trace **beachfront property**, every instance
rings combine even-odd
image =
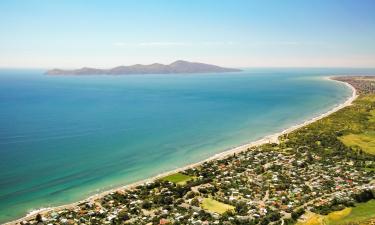
[[[312,213],[324,215],[363,203],[375,198],[375,156],[343,144],[337,136],[350,132],[351,127],[356,127],[358,135],[373,125],[371,114],[375,107],[373,95],[375,91],[374,85],[358,85],[354,85],[362,95],[353,105],[325,118],[279,138],[279,144],[263,144],[229,156],[205,162],[197,166],[166,177],[142,184],[130,189],[118,190],[99,198],[85,201],[71,208],[43,213],[42,220],[45,224],[205,224],[286,224],[303,223],[304,213]],[[360,112],[371,116],[366,119],[347,119],[352,112]],[[37,224],[36,220],[33,218],[21,221],[21,224]],[[346,82],[358,82],[356,78],[346,78]],[[366,87],[365,95],[360,87]],[[370,95],[367,87],[372,87]],[[365,78],[359,82],[368,82]]]
[[[371,183],[375,177],[373,173],[357,170],[349,166],[351,162],[342,157],[336,157],[328,161],[324,161],[314,154],[310,154],[305,151],[296,157],[292,150],[278,150],[268,146],[268,149],[254,148],[248,151],[226,159],[209,162],[195,169],[185,171],[186,175],[198,177],[193,181],[189,182],[184,186],[178,186],[171,182],[161,180],[141,185],[134,189],[115,192],[95,201],[82,203],[73,209],[50,214],[44,219],[50,223],[72,224],[76,223],[95,224],[125,223],[130,224],[212,224],[220,224],[226,220],[238,220],[246,224],[264,220],[275,221],[282,219],[290,219],[300,208],[317,212],[334,201],[339,201],[349,205],[356,201],[353,196],[375,190],[375,183]],[[208,208],[204,206],[206,199],[212,199],[222,208],[224,204],[228,206],[228,212],[216,210],[214,206]]]

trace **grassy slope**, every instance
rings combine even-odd
[[[358,133],[351,133],[343,136],[339,138],[345,145],[353,148],[359,148],[366,152],[370,154],[375,154],[375,133],[373,129],[374,129],[375,119],[375,110],[373,109],[368,111],[367,120],[368,118],[366,129]],[[368,103],[368,106],[369,105],[375,101],[375,97],[368,96],[360,99],[363,99],[363,103]]]
[[[341,214],[341,216],[337,217],[328,217],[331,215],[329,214],[327,219],[328,225],[341,225],[350,223],[354,222],[358,222],[365,221],[372,218],[375,218],[375,200],[371,200],[370,202],[357,204],[356,203],[356,207],[351,208],[351,211],[347,214]],[[336,213],[338,212],[334,212],[332,213]]]
[[[345,145],[353,148],[354,147],[358,147],[364,151],[370,154],[375,154],[375,132],[368,132],[370,133],[352,134],[345,135],[339,138]]]
[[[340,225],[357,224],[361,224],[366,221],[370,219],[375,219],[375,200],[372,200],[365,203],[356,204],[356,206],[352,208],[346,208],[340,211],[333,212],[325,216],[320,215],[313,213],[309,213],[305,215],[306,219],[302,222],[298,222],[297,225]]]
[[[295,224],[297,225],[323,225],[323,216],[313,213],[309,212],[304,215],[305,219],[303,222],[300,221]]]
[[[369,119],[369,121],[375,123],[375,110],[372,110],[368,113],[370,114]]]
[[[331,213],[326,216],[325,217],[325,221],[327,221],[327,223],[332,224],[341,223],[339,222],[343,220],[342,219],[348,216],[352,213],[352,208],[346,208],[340,211],[336,211]]]
[[[230,210],[234,210],[234,208],[233,206],[222,203],[210,198],[204,198],[201,204],[202,208],[211,212],[215,212],[221,214],[225,212]]]
[[[336,152],[343,151],[349,153],[348,150],[361,150],[364,152],[375,155],[375,95],[365,95],[359,97],[352,105],[341,110],[302,129],[287,135],[283,141],[287,141],[287,147],[293,147],[297,148],[303,145],[325,154],[330,154],[330,152]],[[342,145],[346,145],[346,150],[344,149]]]
[[[350,208],[346,208],[340,211],[332,212],[326,216],[320,215],[314,213],[310,213],[307,215],[305,215],[307,219],[302,222],[298,222],[297,225],[335,225],[360,224],[370,219],[375,219],[375,200],[368,201],[370,202],[356,204],[356,207]]]

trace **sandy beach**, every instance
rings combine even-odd
[[[357,93],[354,87],[347,83],[335,80],[330,77],[325,77],[325,79],[328,79],[332,82],[337,82],[344,83],[347,87],[351,89],[352,95],[342,104],[338,105],[326,112],[313,118],[307,120],[302,123],[294,125],[280,132],[270,135],[264,137],[258,140],[224,151],[202,161],[195,163],[173,170],[160,174],[154,177],[143,180],[127,185],[109,190],[96,194],[86,199],[77,202],[56,207],[38,209],[31,212],[24,217],[4,224],[17,224],[22,221],[34,218],[36,214],[41,213],[41,214],[46,213],[52,211],[58,211],[64,209],[70,209],[75,207],[79,204],[83,202],[89,201],[93,201],[102,197],[108,194],[119,190],[130,189],[141,184],[149,182],[171,174],[185,170],[189,168],[195,167],[205,162],[217,159],[224,158],[235,153],[245,151],[249,148],[260,145],[268,143],[278,143],[278,138],[282,135],[289,133],[295,130],[312,123],[325,117],[347,106],[351,105],[353,101],[357,98]]]

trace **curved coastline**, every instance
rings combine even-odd
[[[280,132],[275,133],[264,137],[255,141],[232,148],[216,154],[204,160],[181,167],[174,170],[169,171],[161,173],[159,175],[126,185],[115,188],[95,194],[85,199],[76,202],[54,207],[44,208],[39,209],[31,211],[25,216],[21,218],[5,223],[6,224],[16,224],[26,220],[34,218],[36,214],[41,213],[45,213],[53,211],[57,211],[65,209],[69,209],[73,208],[82,202],[93,201],[102,197],[110,193],[120,190],[126,189],[130,189],[141,184],[147,183],[165,176],[188,169],[199,165],[205,162],[217,159],[221,159],[233,154],[245,151],[249,148],[260,145],[268,143],[278,143],[278,138],[282,135],[289,133],[295,130],[312,123],[325,117],[347,106],[351,105],[353,101],[358,97],[357,93],[354,87],[348,83],[332,79],[332,77],[324,77],[323,79],[329,80],[333,82],[337,82],[345,84],[352,91],[352,95],[348,98],[342,103],[336,106],[328,111],[317,116],[307,120],[299,124],[294,125]]]

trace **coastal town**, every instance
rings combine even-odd
[[[375,80],[370,77],[336,77],[340,81],[347,82],[357,89],[360,95],[353,105],[343,109],[323,119],[279,137],[279,143],[272,143],[251,147],[244,151],[232,154],[226,157],[207,161],[197,166],[126,189],[121,189],[111,192],[100,198],[92,198],[65,209],[47,211],[17,222],[17,224],[158,224],[280,224],[294,224],[302,220],[306,213],[314,213],[324,215],[370,201],[375,198],[375,156],[372,148],[360,144],[352,145],[347,140],[354,135],[369,135],[367,130],[375,130]],[[352,113],[358,113],[357,118],[352,117]]]

